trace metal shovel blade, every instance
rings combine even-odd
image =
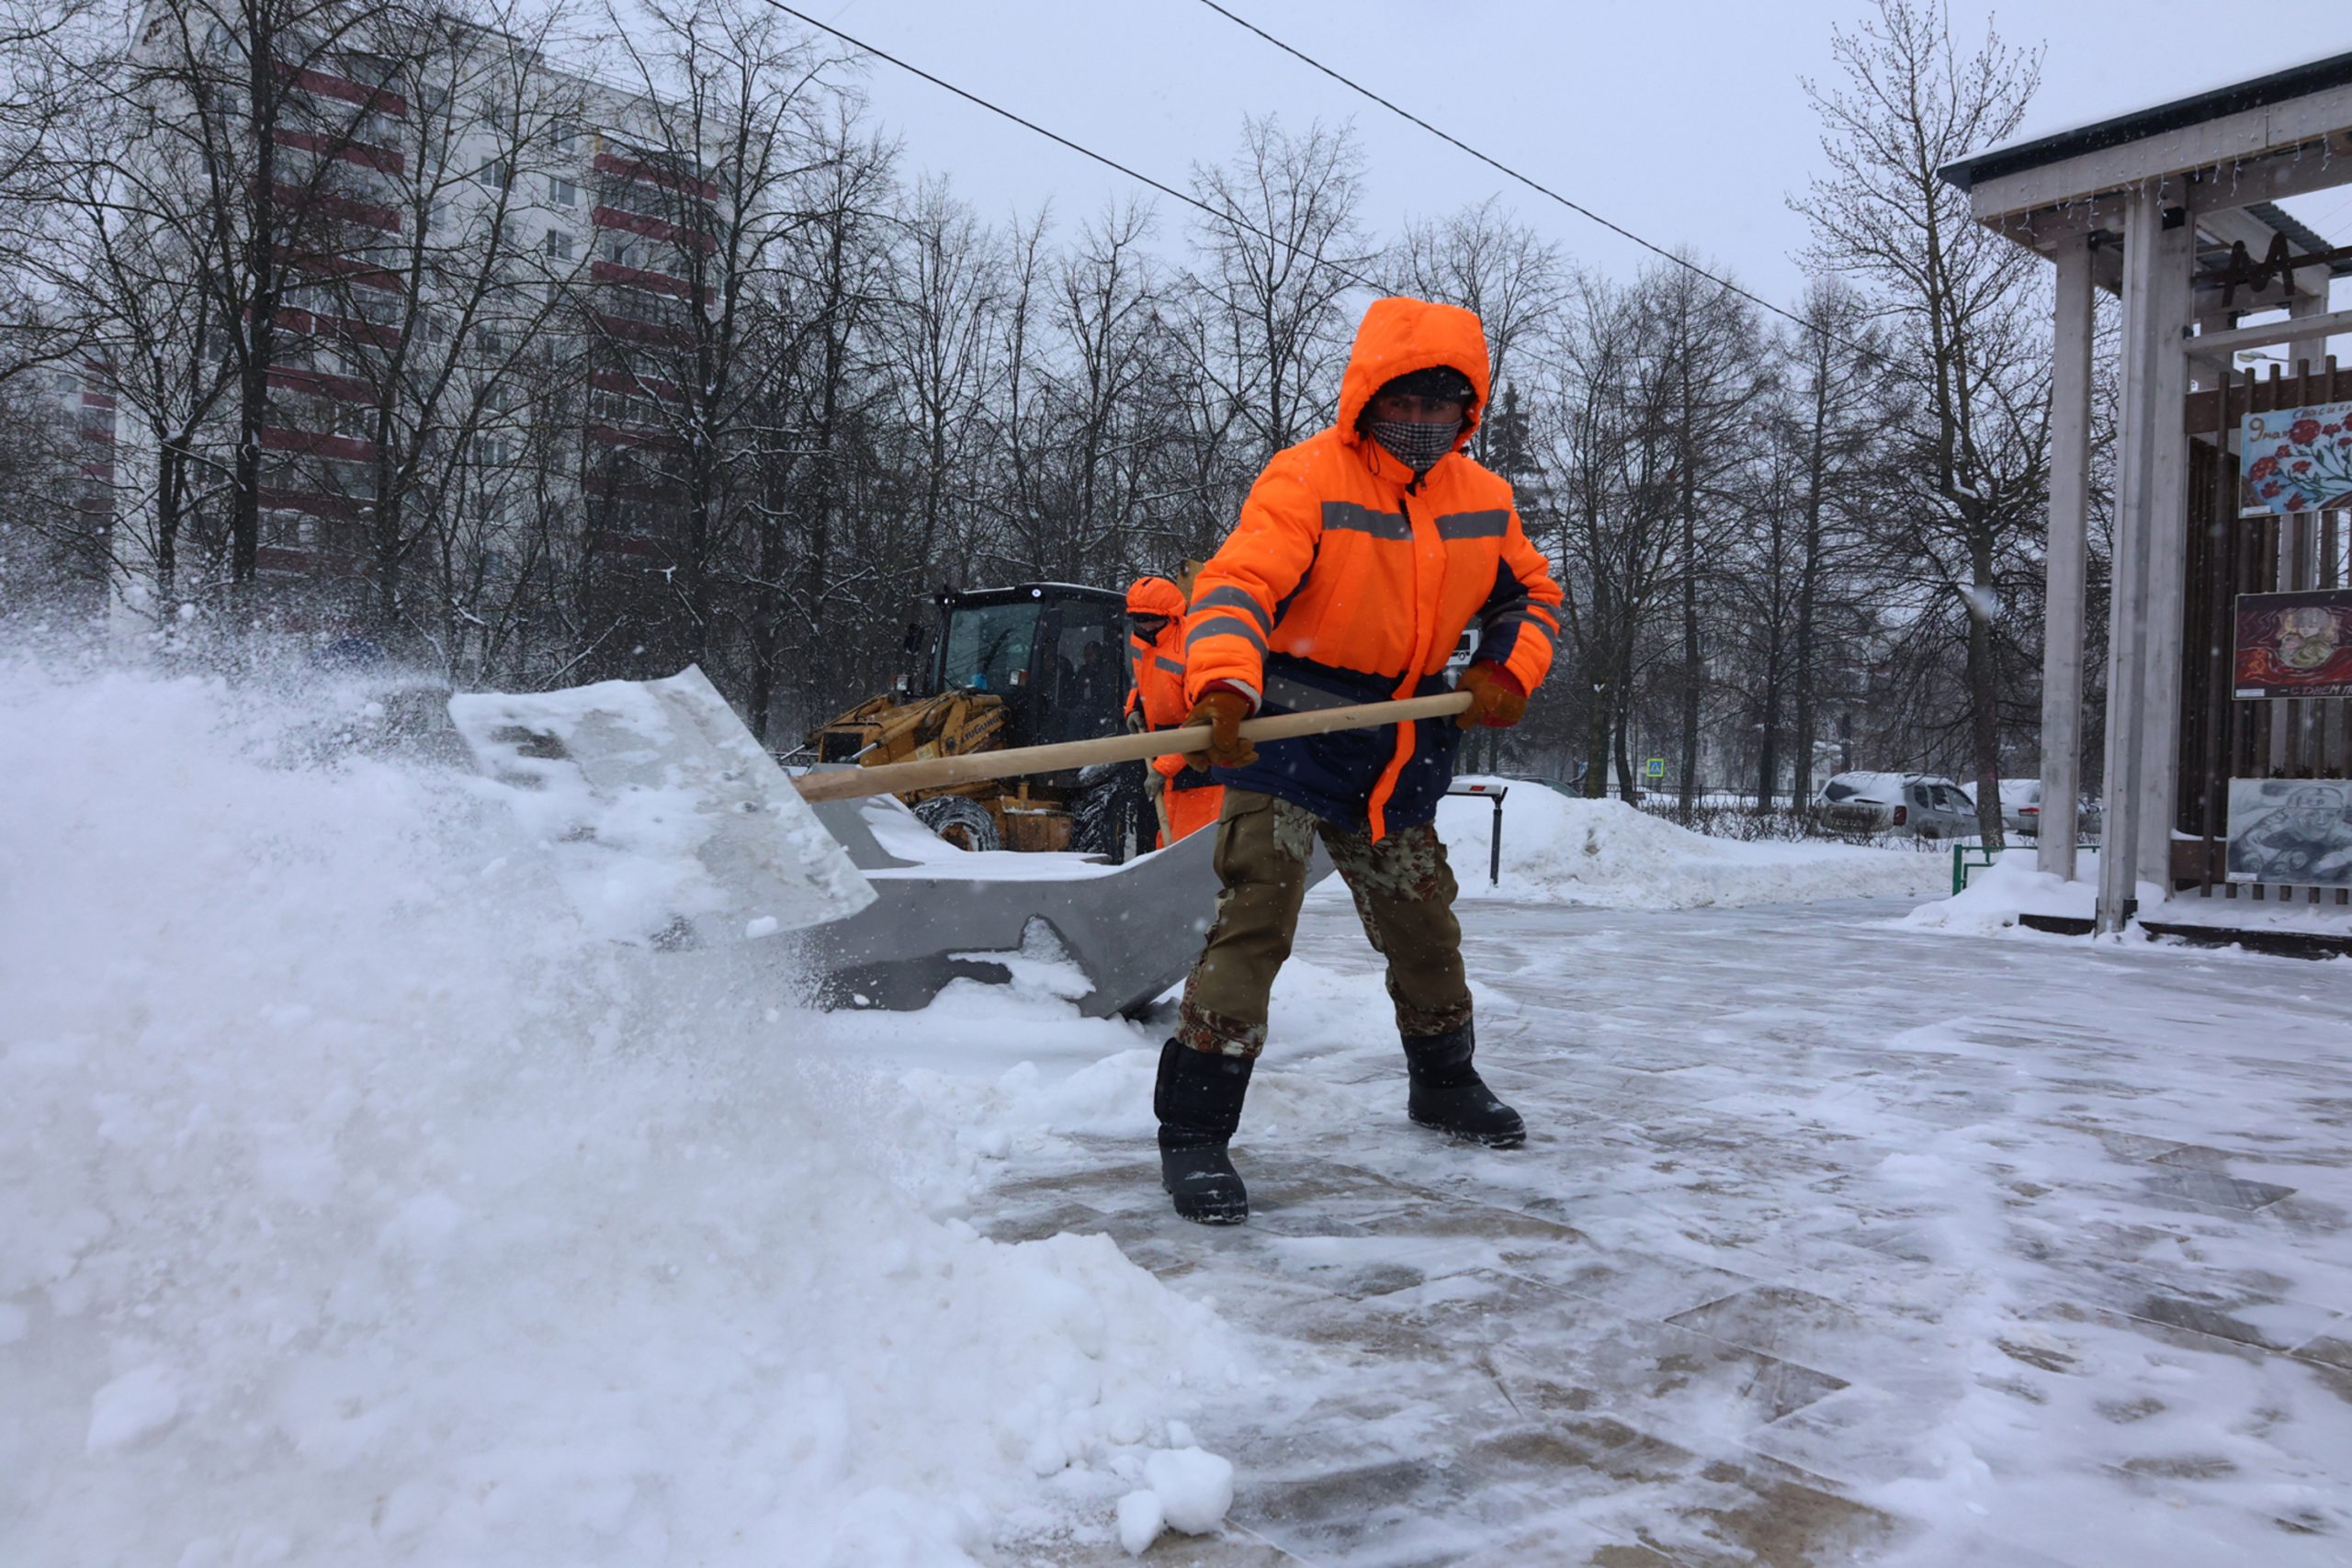
[[[472,694],[450,698],[449,715],[480,767],[503,785],[528,830],[548,847],[566,894],[593,929],[612,939],[670,947],[709,945],[818,925],[858,913],[876,897],[842,847],[697,667],[646,682],[617,681],[537,694]]]

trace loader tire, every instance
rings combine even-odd
[[[994,819],[987,808],[978,802],[964,796],[944,795],[921,802],[913,807],[916,816],[940,838],[960,849],[972,852],[995,851],[1001,846]]]
[[[1102,771],[1104,776],[1095,777],[1096,770],[1089,769],[1086,787],[1071,804],[1075,825],[1072,847],[1080,852],[1102,856],[1114,863],[1122,863],[1153,847],[1155,819],[1146,790],[1144,763],[1120,763]]]

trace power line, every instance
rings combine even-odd
[[[1620,225],[1542,184],[1350,78],[1232,12],[1216,0],[1200,0],[1208,8],[1308,66],[1539,194],[1678,265],[1810,332],[1820,330],[1815,324]],[[1863,346],[1833,335],[1831,340],[1871,360],[1882,357]]]
[[[1387,293],[1385,287],[1339,263],[1309,252],[1238,217],[1142,173],[874,46],[778,0],[765,0],[774,8],[861,51],[879,59],[1143,185],[1201,210],[1217,222],[1241,229],[1316,265],[1326,267],[1376,293]]]

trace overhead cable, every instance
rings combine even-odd
[[[1294,58],[1537,193],[1678,265],[1812,333],[1820,330],[1816,325],[1625,228],[1523,174],[1335,70],[1212,0],[1200,0],[1201,4]],[[1871,350],[1833,334],[1823,334],[1855,353],[1872,359],[1882,357]]]
[[[1198,209],[1217,222],[1245,231],[1312,264],[1325,267],[1376,293],[1387,293],[1385,287],[1345,265],[1313,253],[1193,196],[1152,177],[849,34],[779,0],[765,0],[772,7],[854,48],[883,61],[1143,185]]]

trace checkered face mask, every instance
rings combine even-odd
[[[1378,444],[1419,474],[1426,471],[1453,447],[1461,430],[1461,421],[1449,424],[1374,419],[1366,420],[1366,427]]]

